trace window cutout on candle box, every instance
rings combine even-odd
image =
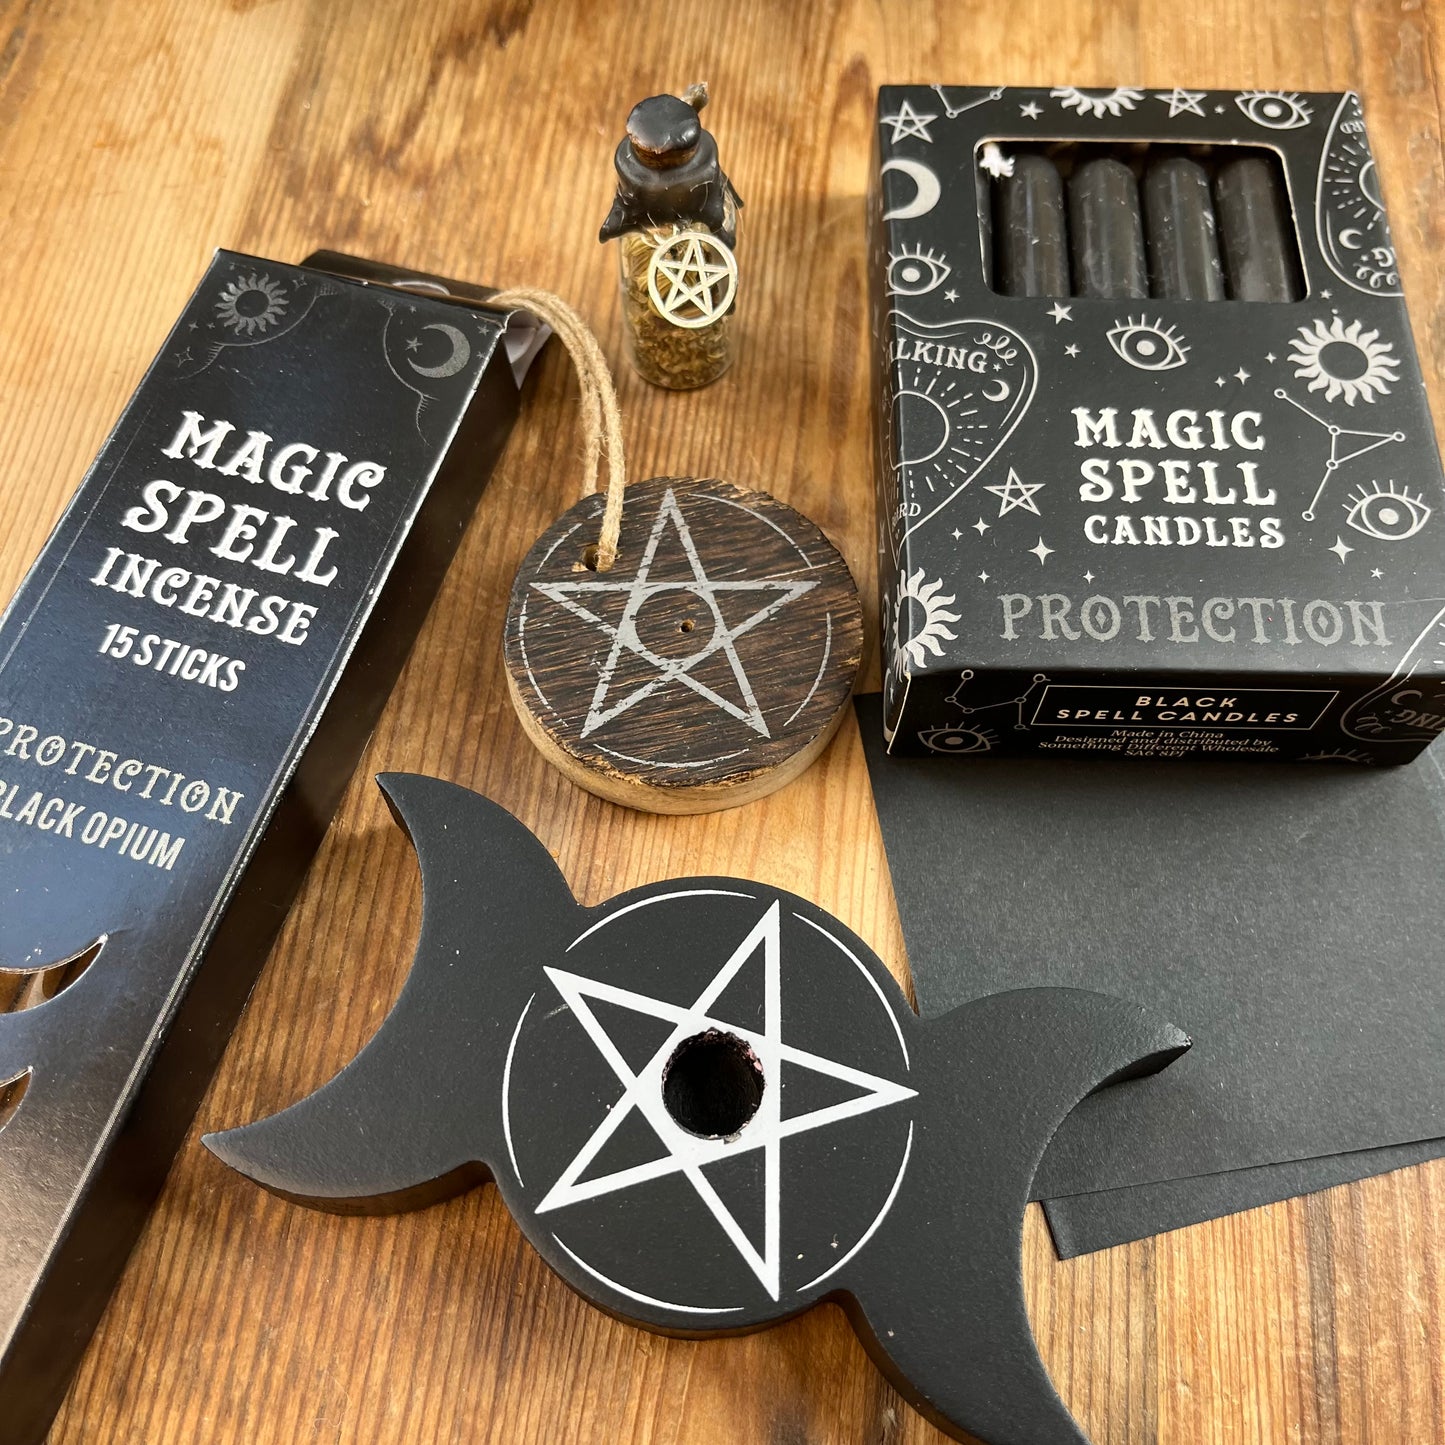
[[[1061,141],[1022,144],[990,139],[976,149],[985,272],[992,290],[1006,296],[1154,300],[1289,302],[1306,298],[1298,239],[1285,173],[1276,153],[1264,147],[1095,144]],[[1166,370],[1171,363],[1167,337],[1140,335],[1120,343],[1145,348],[1135,364]],[[901,260],[921,271],[930,258],[922,255]]]

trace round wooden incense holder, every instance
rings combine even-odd
[[[766,796],[798,775],[822,752],[844,714],[862,654],[862,618],[857,590],[844,558],[812,522],[773,497],[716,479],[659,477],[627,486],[616,564],[598,571],[595,544],[606,498],[587,496],[557,520],[530,549],[513,582],[503,641],[509,692],[525,732],[548,760],[576,784],[614,803],[657,813],[698,813],[736,806]]]

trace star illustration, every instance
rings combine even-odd
[[[1239,370],[1233,374],[1241,384],[1245,383],[1251,375],[1241,366]]]
[[[416,337],[410,337],[405,344],[407,351],[415,352],[420,349],[421,343],[420,338]]]
[[[944,292],[944,299],[949,302],[957,302],[959,293],[955,290],[951,288]]]
[[[1049,548],[1040,536],[1037,546],[1032,549],[1027,549],[1030,553],[1037,556],[1040,562],[1041,566],[1045,563],[1047,556],[1052,554],[1056,549]]]
[[[1267,353],[1265,359],[1267,363],[1273,364],[1277,358],[1274,353]]]
[[[989,582],[989,574],[985,571],[983,571],[978,574],[980,582],[985,583]]]
[[[1223,114],[1226,112],[1226,108],[1223,104],[1218,104],[1213,107],[1215,114]]]
[[[981,537],[990,528],[990,524],[980,517],[973,526],[973,530],[977,531]]]
[[[961,540],[963,534],[959,529],[955,528],[951,535],[955,541]]]
[[[1170,94],[1156,94],[1155,99],[1169,105],[1169,118],[1173,118],[1182,113],[1191,113],[1204,118],[1204,113],[1199,104],[1207,92],[1194,92],[1176,87]]]
[[[1336,544],[1328,550],[1334,553],[1338,556],[1340,563],[1343,565],[1347,556],[1356,549],[1343,542],[1343,539],[1337,535]]]
[[[657,271],[667,281],[669,289],[661,299],[664,313],[671,316],[682,304],[690,303],[706,315],[714,310],[713,286],[730,275],[729,266],[707,260],[702,241],[696,234],[685,238],[681,259],[660,258],[656,263]]]
[[[1021,114],[1030,119],[1037,119],[1041,113],[1041,109],[1037,103],[1031,101],[1020,106]]]
[[[1071,320],[1071,307],[1063,305],[1056,301],[1054,305],[1047,313],[1053,317],[1056,325],[1065,320]]]
[[[906,98],[895,115],[881,118],[881,124],[893,126],[892,142],[896,144],[903,137],[915,137],[927,143],[931,143],[931,136],[926,128],[939,117],[935,115],[920,115],[914,109]]]
[[[1223,388],[1226,384],[1226,378],[1223,376],[1218,376],[1215,380],[1216,386]]]
[[[708,577],[671,487],[665,492],[635,577],[630,580],[532,583],[533,588],[584,620],[601,628],[612,640],[611,650],[600,672],[581,735],[585,737],[669,684],[677,681],[764,737],[771,736],[734,643],[736,639],[772,617],[777,611],[818,584],[812,580],[766,580],[717,581]],[[694,595],[711,613],[713,625],[710,638],[691,656],[663,657],[647,647],[638,634],[636,620],[640,609],[653,598],[668,593]],[[689,564],[691,576],[653,582],[651,573],[660,542],[671,525]],[[618,701],[610,701],[614,678],[624,653],[633,654],[656,668],[657,676],[631,690]],[[700,664],[720,652],[728,662],[737,688],[738,701],[725,697],[693,675]],[[759,605],[738,623],[728,626],[719,605],[718,594],[757,593]],[[587,604],[594,597],[599,608],[608,594],[624,594],[626,604],[615,626]]]
[[[1000,509],[998,514],[1000,518],[1015,509],[1024,509],[1036,515],[1041,515],[1033,497],[1043,487],[1043,483],[1028,484],[1021,481],[1014,469],[1010,467],[1005,483],[986,486],[984,489],[1000,498]]]
[[[783,1140],[916,1097],[916,1091],[890,1080],[791,1046],[782,1039],[780,903],[775,900],[690,1005],[681,1005],[551,967],[544,970],[624,1088],[622,1094],[537,1206],[538,1215],[674,1174],[684,1175],[741,1257],[775,1301],[780,1295],[781,1152]],[[698,1136],[675,1122],[664,1103],[663,1078],[669,1061],[681,1042],[710,1030],[732,1035],[751,1047],[765,1082],[756,1112],[736,1135],[722,1138]],[[757,1149],[764,1150],[763,1241],[760,1249],[702,1171],[707,1165]],[[595,1000],[672,1024],[672,1031],[639,1072],[634,1072],[590,1004]],[[588,1178],[583,1177],[606,1143],[636,1110],[666,1150],[662,1158]],[[850,1098],[786,1118],[783,1112],[783,1065],[796,1066],[839,1081],[860,1091]],[[712,1015],[713,1006],[736,976],[761,953],[764,1000],[760,1032]]]
[[[1091,570],[1083,574],[1085,582],[1091,584],[1095,579],[1095,573],[1094,575]]]
[[[1328,289],[1322,289],[1319,294],[1324,299],[1330,299],[1332,296],[1332,291]]]
[[[1371,576],[1375,579],[1381,579],[1384,575],[1382,569],[1376,568],[1371,570]]]
[[[1065,354],[1071,358],[1076,358],[1079,354],[1079,347],[1073,343],[1065,347]]]

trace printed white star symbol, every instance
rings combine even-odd
[[[1267,363],[1272,364],[1276,361],[1277,357],[1274,353],[1266,353],[1265,359]]]
[[[1084,575],[1084,580],[1090,584],[1095,580],[1095,575],[1091,571],[1087,571]]]
[[[532,583],[533,588],[584,620],[601,628],[613,641],[610,653],[600,672],[581,735],[585,737],[672,682],[680,683],[762,736],[771,736],[734,644],[736,639],[772,617],[780,608],[818,585],[814,581],[782,580],[716,581],[708,577],[671,487],[664,495],[636,574],[631,580]],[[662,657],[642,643],[635,624],[640,608],[654,597],[668,593],[694,595],[712,614],[712,635],[693,655],[680,657]],[[689,565],[691,577],[652,582],[651,573],[659,544],[669,523],[675,531]],[[658,675],[627,693],[622,700],[607,706],[613,679],[625,651],[655,666]],[[697,666],[720,651],[729,663],[741,701],[734,702],[692,675]],[[771,596],[737,624],[727,625],[717,599],[720,593],[754,593]],[[627,601],[615,626],[587,605],[584,599],[624,593]]]
[[[986,571],[978,573],[979,579],[982,583],[987,583],[989,580],[989,575]]]
[[[1063,305],[1056,301],[1054,305],[1047,313],[1053,317],[1056,325],[1065,320],[1071,320],[1071,307]]]
[[[1071,358],[1076,358],[1079,354],[1079,347],[1074,344],[1070,344],[1064,348],[1065,355]]]
[[[980,536],[985,532],[990,529],[990,524],[980,517],[973,526],[973,530],[977,531]]]
[[[1215,379],[1216,386],[1223,388],[1226,384],[1226,377],[1220,376]]]
[[[1223,114],[1226,112],[1226,108],[1223,104],[1218,104],[1213,107],[1215,114]]]
[[[736,1250],[774,1300],[780,1295],[781,1141],[915,1097],[916,1091],[877,1075],[793,1047],[782,1040],[780,904],[775,900],[689,1007],[550,967],[544,970],[624,1088],[623,1093],[536,1207],[539,1215],[673,1174],[682,1174],[699,1195]],[[682,1041],[711,1030],[736,1036],[749,1046],[757,1058],[764,1085],[757,1111],[736,1135],[724,1138],[702,1137],[683,1128],[671,1117],[663,1098],[663,1074],[670,1059]],[[764,1217],[762,1249],[757,1248],[702,1171],[707,1165],[757,1149],[764,1150]],[[591,999],[671,1023],[673,1030],[641,1070],[634,1072],[590,1005]],[[589,1165],[635,1109],[667,1150],[663,1158],[583,1180]],[[860,1090],[854,1097],[788,1118],[782,1117],[783,1066],[788,1064],[830,1077]],[[711,1010],[728,985],[761,950],[764,977],[761,1032],[715,1017]]]
[[[1355,549],[1345,543],[1342,538],[1337,535],[1336,544],[1328,550],[1336,554],[1343,565],[1347,556]]]
[[[1020,110],[1022,115],[1030,119],[1037,119],[1042,112],[1037,103],[1031,101],[1020,106]]]
[[[939,117],[935,115],[921,115],[914,110],[909,101],[905,99],[895,115],[881,118],[881,124],[893,126],[892,142],[896,144],[903,137],[916,137],[927,143],[931,143],[931,136],[926,128]]]
[[[1056,550],[1048,547],[1040,536],[1037,546],[1032,549],[1027,549],[1030,553],[1037,556],[1042,566],[1045,563],[1047,556],[1052,554]]]
[[[1239,370],[1233,374],[1241,384],[1245,383],[1251,375],[1241,366]]]
[[[1329,289],[1322,289],[1319,294],[1324,299],[1330,299],[1332,296],[1332,291]]]
[[[959,293],[955,290],[951,288],[944,292],[944,300],[951,302],[957,302]]]
[[[408,351],[414,352],[420,349],[421,343],[419,337],[411,337],[406,341],[405,346]]]
[[[1378,568],[1374,568],[1371,573],[1372,578],[1377,579],[1381,579],[1384,575],[1382,570]]]
[[[1043,483],[1029,484],[1022,482],[1014,469],[1010,467],[1005,483],[985,486],[985,490],[1000,498],[1000,509],[998,514],[1000,518],[1015,509],[1024,509],[1036,515],[1041,515],[1033,499],[1036,493],[1043,488]]]
[[[963,534],[961,531],[955,528],[951,534],[956,542],[960,540]]]
[[[1169,105],[1169,118],[1173,118],[1179,114],[1187,112],[1203,117],[1204,113],[1199,104],[1207,92],[1195,92],[1176,88],[1169,94],[1156,94],[1155,99]]]

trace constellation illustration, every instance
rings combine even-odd
[[[1330,439],[1330,447],[1323,476],[1309,506],[1301,515],[1305,521],[1314,521],[1316,514],[1316,508],[1330,480],[1341,465],[1390,442],[1403,442],[1406,434],[1399,431],[1388,433],[1344,428],[1313,411],[1281,389],[1276,389],[1274,394],[1276,398],[1287,402],[1326,430]]]
[[[1028,731],[1029,725],[1025,720],[1025,710],[1038,688],[1049,681],[1047,674],[1035,673],[1028,687],[1019,695],[994,702],[970,706],[965,703],[962,696],[975,676],[974,669],[965,669],[960,674],[960,683],[945,701],[958,710],[967,723],[941,726],[920,731],[918,740],[932,752],[950,754],[979,753],[992,751],[999,741],[999,735],[991,727],[974,724],[981,714],[1002,713],[1014,708],[1014,730]]]
[[[969,110],[986,103],[999,99],[1003,92],[1004,87],[996,87],[985,94],[961,105],[952,105],[944,93],[944,87],[935,83],[931,88],[935,91],[948,119],[953,119]]]

